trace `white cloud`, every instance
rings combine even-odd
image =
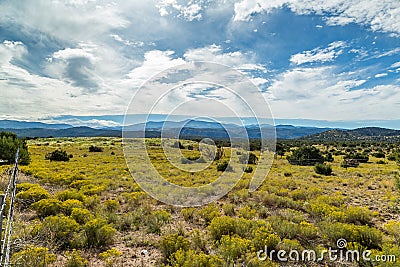
[[[310,51],[305,51],[301,53],[297,54],[291,56],[290,61],[295,64],[298,65],[305,64],[303,63],[324,62],[331,61],[338,57],[339,55],[343,53],[343,49],[342,48],[346,46],[345,42],[341,41],[331,43],[327,48],[321,49],[323,48],[316,48]]]
[[[254,61],[254,56],[250,53],[245,54],[239,51],[231,52],[224,52],[221,46],[214,44],[209,46],[200,48],[193,49],[189,49],[184,55],[185,60],[190,61],[206,61],[213,62],[241,69],[263,69],[263,67],[250,63]]]
[[[384,77],[388,75],[387,73],[379,73],[375,75],[375,78],[379,78]]]
[[[126,40],[119,35],[117,34],[110,34],[111,37],[118,42],[122,43],[127,46],[143,47],[146,44],[142,41],[136,41]]]
[[[234,21],[248,21],[250,20],[252,15],[258,13],[266,12],[267,13],[274,9],[275,8],[279,8],[283,6],[288,1],[284,0],[272,0],[268,1],[256,0],[245,0],[235,4],[234,8],[235,12]]]
[[[41,0],[35,1],[21,0],[16,5],[15,1],[0,1],[0,9],[4,15],[0,16],[0,24],[7,25],[11,22],[20,24],[23,30],[28,32],[32,30],[38,31],[49,36],[55,37],[60,40],[73,41],[87,41],[101,36],[112,29],[117,29],[126,27],[130,23],[121,14],[118,5],[112,2],[104,1],[70,1],[70,3],[63,1],[51,1]]]
[[[26,48],[23,43],[18,41],[14,41],[4,40],[0,45],[0,66],[8,65],[13,59],[21,59],[23,55],[25,55],[27,52]]]
[[[205,7],[209,1],[200,0],[187,2],[186,1],[182,1],[172,0],[161,0],[156,5],[158,9],[161,16],[174,15],[177,17],[182,18],[188,21],[198,20],[202,20],[202,13]]]
[[[400,61],[395,63],[394,63],[389,67],[392,68],[399,68],[400,66]]]
[[[373,31],[381,31],[400,34],[400,1],[363,0],[274,0],[270,1],[256,0],[244,0],[235,4],[235,12],[234,21],[249,21],[254,14],[271,12],[275,8],[279,8],[286,6],[294,12],[298,14],[316,14],[324,16],[328,25],[345,25],[353,22],[356,23],[369,26]]]
[[[187,62],[181,58],[172,58],[175,53],[174,51],[167,51],[153,50],[145,53],[144,60],[141,66],[137,67],[130,71],[128,75],[128,79],[124,81],[131,83],[132,87],[138,88],[140,85],[153,76],[169,68],[184,64]]]
[[[320,67],[318,68],[298,68],[287,71],[278,76],[269,88],[266,94],[275,116],[281,118],[309,118],[325,120],[349,120],[376,119],[396,119],[400,96],[400,87],[395,85],[380,85],[370,88],[358,88],[367,81],[356,79],[353,73],[349,73],[335,74],[335,67]]]

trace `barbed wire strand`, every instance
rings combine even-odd
[[[12,175],[9,180],[9,184],[6,191],[7,195],[6,195],[5,195],[1,211],[5,210],[4,209],[3,204],[5,206],[6,198],[9,193],[11,188],[12,183],[12,189],[10,199],[11,197],[10,204],[6,224],[4,237],[2,241],[1,255],[0,262],[0,266],[8,267],[9,265],[11,245],[12,232],[15,201],[16,191],[18,176],[18,168],[19,152],[18,148],[15,157],[15,163]],[[4,259],[4,265],[2,264]],[[1,215],[2,217],[2,212]]]

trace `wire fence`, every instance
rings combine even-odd
[[[19,149],[18,149],[15,156],[15,163],[6,188],[4,194],[0,196],[1,205],[0,206],[0,224],[1,228],[0,235],[1,248],[0,261],[0,267],[10,267],[10,256],[12,235],[15,204],[16,193],[18,177],[18,167],[19,153]],[[6,207],[9,202],[8,211],[6,215]],[[3,225],[5,226],[3,229]]]

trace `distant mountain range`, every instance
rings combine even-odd
[[[347,130],[333,129],[326,131],[310,135],[304,136],[301,138],[302,140],[331,141],[375,141],[396,142],[400,142],[400,130],[396,130],[377,127],[364,127],[351,130]]]
[[[243,137],[247,133],[250,138],[259,138],[262,132],[270,136],[272,131],[272,126],[267,124],[255,125],[245,125],[246,133],[243,127],[232,123],[221,123],[209,121],[195,120],[184,120],[182,121],[153,121],[125,126],[124,130],[126,134],[132,137],[142,137],[144,132],[144,128],[146,128],[146,136],[151,137],[155,137],[160,136],[162,128],[164,136],[179,136],[182,138],[229,138],[229,134],[235,137]],[[21,137],[85,137],[104,136],[117,137],[122,135],[122,127],[104,127],[99,129],[84,126],[76,127],[66,124],[49,124],[38,122],[30,122],[6,120],[0,120],[0,130],[10,131],[15,133]],[[331,128],[306,127],[286,125],[275,125],[277,137],[280,139],[291,139],[323,132]]]
[[[0,120],[0,129],[28,129],[33,128],[54,129],[65,129],[73,127],[72,125],[64,124],[50,124],[39,122],[18,121],[14,120]]]
[[[229,134],[233,137],[242,138],[247,134],[249,138],[260,138],[262,131],[264,136],[271,137],[273,132],[272,126],[268,124],[262,124],[259,126],[254,124],[246,125],[245,128],[232,123],[220,123],[211,121],[193,120],[188,119],[180,121],[150,121],[146,123],[141,123],[124,126],[124,135],[130,137],[150,137],[159,137],[162,129],[164,137],[197,138],[211,138],[222,139],[229,138]],[[275,125],[276,135],[277,139],[293,139],[327,141],[352,141],[356,140],[367,141],[400,141],[400,130],[395,130],[376,127],[368,127],[355,129],[351,130],[287,125]],[[85,126],[74,127],[67,124],[48,124],[40,122],[30,122],[7,120],[0,120],[0,130],[15,132],[19,137],[117,137],[122,136],[122,127],[113,127],[93,128]]]

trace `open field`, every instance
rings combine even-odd
[[[371,259],[377,255],[394,255],[398,262],[346,262],[347,266],[400,266],[400,187],[395,178],[400,168],[395,161],[370,156],[368,163],[362,163],[356,168],[344,168],[340,166],[343,156],[337,152],[332,163],[333,174],[328,176],[316,174],[312,166],[291,165],[285,158],[290,152],[276,158],[269,174],[261,187],[253,193],[249,193],[248,188],[253,173],[245,173],[234,189],[226,196],[212,204],[195,208],[181,208],[165,205],[145,194],[132,178],[124,158],[121,138],[59,138],[29,140],[28,145],[31,156],[31,165],[19,167],[21,172],[17,197],[18,201],[14,235],[13,261],[21,266],[211,266],[302,266],[341,266],[337,261],[279,262],[275,255],[272,260],[259,261],[257,252],[267,246],[269,250],[298,250],[311,249],[317,252],[337,247],[336,241],[341,238],[347,239],[347,250],[371,250]],[[186,186],[199,185],[213,181],[220,174],[217,170],[218,164],[228,159],[231,150],[226,147],[223,158],[214,162],[202,172],[194,173],[180,171],[170,165],[162,152],[159,139],[149,139],[149,154],[154,167],[172,182]],[[73,156],[68,162],[46,161],[46,154],[60,148]],[[195,158],[199,156],[195,142],[182,140],[182,155]],[[319,146],[321,150],[345,151],[347,147]],[[89,146],[101,147],[102,152],[89,152]],[[241,171],[239,165],[234,165],[233,173]],[[3,175],[1,186],[5,185],[7,176]],[[392,148],[388,147],[383,150],[387,156]],[[194,150],[187,150],[188,145],[194,145]],[[1,166],[3,172],[10,166]],[[354,147],[361,150],[366,148]]]

